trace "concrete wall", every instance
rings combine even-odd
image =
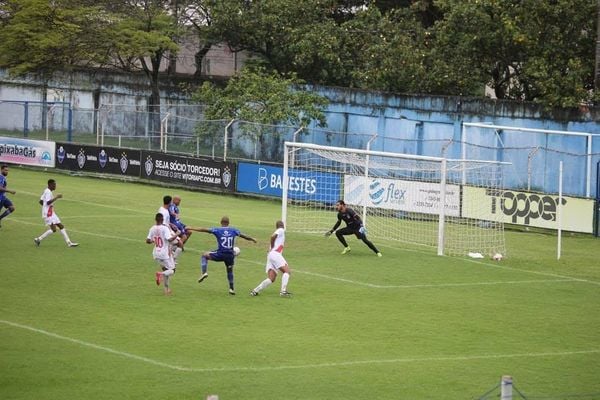
[[[364,149],[374,134],[378,137],[371,143],[371,149],[376,150],[435,156],[441,156],[444,148],[449,158],[465,158],[507,161],[513,164],[506,183],[511,187],[555,193],[558,189],[558,160],[565,163],[565,193],[581,196],[594,196],[596,192],[596,165],[600,160],[600,137],[594,137],[590,148],[585,137],[504,130],[496,133],[493,129],[464,128],[464,122],[480,122],[526,128],[584,132],[600,136],[600,108],[544,110],[540,105],[518,103],[478,98],[467,98],[436,96],[412,96],[354,90],[342,88],[309,87],[331,100],[327,112],[328,132],[310,126],[301,140],[323,144]],[[95,132],[98,117],[104,122],[107,134],[153,135],[158,133],[148,131],[146,108],[149,91],[145,76],[101,71],[87,72],[82,71],[62,75],[48,84],[47,101],[60,101],[72,104],[74,132]],[[23,124],[22,106],[5,100],[43,101],[44,86],[34,77],[13,79],[0,69],[0,129],[19,129]],[[202,120],[202,107],[191,103],[179,84],[191,81],[183,78],[178,80],[166,80],[162,88],[163,97],[161,114],[171,113],[170,133],[193,135],[196,121]],[[30,111],[30,129],[40,127],[41,110]],[[52,128],[58,129],[65,124],[64,113],[55,112]],[[280,148],[281,141],[276,139],[265,143]],[[278,160],[277,151],[269,153]],[[100,105],[101,113],[93,112]],[[461,146],[463,139],[470,144]]]

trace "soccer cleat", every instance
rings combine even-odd
[[[204,273],[199,277],[198,282],[199,283],[203,282],[208,276],[208,273]]]
[[[36,246],[39,247],[41,242],[38,238],[34,238],[33,240]]]
[[[346,247],[341,253],[343,255],[351,251],[351,248],[350,247]]]
[[[231,295],[235,295],[236,293],[234,289],[229,289],[229,294]]]
[[[254,290],[251,290],[250,293],[250,295],[254,297],[254,296],[258,296],[259,294],[260,293]]]
[[[157,286],[160,286],[162,276],[161,272],[158,272],[158,270],[155,274],[155,279]]]
[[[291,293],[286,290],[287,291],[281,291],[280,294],[281,297],[291,297],[292,295],[292,293]]]
[[[382,257],[382,253],[380,252],[378,252],[377,255],[377,257]]]
[[[77,247],[79,244],[78,243],[70,242],[68,245],[68,247]]]

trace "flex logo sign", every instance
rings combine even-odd
[[[406,198],[406,194],[407,190],[405,189],[398,188],[395,182],[390,182],[387,186],[383,185],[382,180],[373,180],[369,186],[369,196],[371,200],[374,205],[379,205],[383,203],[389,203],[404,204]]]
[[[532,220],[542,219],[540,220],[555,222],[557,214],[558,198],[547,195],[543,195],[532,193],[505,191],[498,193],[492,199],[492,213],[495,213],[498,205],[503,214],[511,218],[511,222],[516,224],[521,223],[529,226]],[[561,205],[567,205],[567,199],[563,197]]]
[[[384,178],[368,178],[356,175],[344,175],[344,199],[347,204],[408,212],[414,212],[428,214],[439,214],[443,206],[445,215],[452,216],[460,216],[460,187],[456,185],[446,184],[445,200],[442,200],[440,185],[436,183]]]

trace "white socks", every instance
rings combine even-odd
[[[267,288],[272,283],[270,279],[268,278],[267,278],[261,282],[254,290],[255,292],[259,292]]]
[[[62,235],[66,243],[69,244],[71,243],[70,239],[66,231],[66,229],[61,229],[60,232]]]
[[[54,232],[50,229],[49,229],[37,238],[39,239],[37,240],[42,240],[53,233]]]
[[[287,290],[287,286],[290,276],[290,274],[288,273],[283,273],[282,277],[281,288],[281,292],[286,292]]]

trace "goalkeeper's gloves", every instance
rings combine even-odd
[[[359,229],[359,233],[363,234],[361,235],[366,235],[367,231],[365,227],[363,226],[362,225]]]
[[[333,232],[333,230],[329,230],[331,231],[327,231],[324,235],[326,237],[332,236],[331,235]]]

